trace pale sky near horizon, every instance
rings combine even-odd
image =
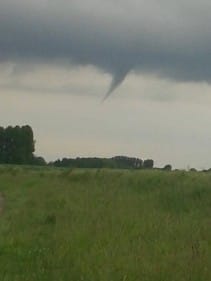
[[[211,118],[211,78],[211,31],[210,26],[211,2],[203,0],[199,1],[181,0],[176,2],[164,0],[121,0],[89,0],[85,2],[81,0],[47,0],[17,0],[0,1],[0,106],[1,126],[29,124],[33,129],[36,141],[36,154],[44,156],[48,161],[64,157],[89,156],[109,157],[117,155],[123,155],[154,159],[155,165],[160,167],[170,163],[175,168],[183,168],[194,167],[200,169],[211,168],[210,150],[211,140],[210,122]],[[102,101],[111,84],[115,91],[102,104]]]

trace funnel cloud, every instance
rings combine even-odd
[[[23,0],[0,0],[0,62],[27,62],[34,63],[55,61],[62,64],[74,66],[91,65],[102,71],[111,75],[113,79],[105,98],[109,96],[124,80],[130,70],[143,74],[150,74],[177,81],[204,81],[211,83],[211,36],[210,21],[211,5],[209,1],[183,0],[174,2],[167,0],[125,0],[121,1],[113,0],[89,0],[85,2],[81,0],[66,1],[62,0],[33,0],[29,1]]]
[[[115,91],[116,88],[123,82],[129,71],[129,69],[126,69],[122,70],[113,74],[112,80],[109,88],[103,100],[104,101],[111,95],[113,91]]]

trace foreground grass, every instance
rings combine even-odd
[[[211,174],[202,173],[143,171],[81,170],[38,169],[11,167],[0,167],[0,192],[5,196],[5,209],[0,218],[0,280],[5,281],[132,281],[200,281],[211,280]]]

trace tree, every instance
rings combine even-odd
[[[144,160],[143,164],[143,168],[148,169],[149,169],[153,168],[154,162],[152,159],[146,159],[148,160]]]
[[[0,163],[15,164],[31,164],[33,160],[34,144],[33,133],[32,128],[28,125],[20,127],[21,126],[14,126],[16,127],[9,126],[6,128],[0,127]]]
[[[29,126],[27,125],[22,127],[22,147],[23,153],[25,157],[24,156],[23,162],[27,163],[31,163],[33,160],[33,153],[35,150],[33,134],[32,128]]]
[[[44,158],[40,156],[34,156],[32,163],[34,165],[41,166],[45,166],[46,164],[46,162]]]
[[[167,171],[171,171],[172,170],[172,166],[169,164],[168,164],[164,166],[163,169],[163,170]]]
[[[2,127],[0,127],[0,163],[4,163],[5,153],[5,139],[4,128]]]

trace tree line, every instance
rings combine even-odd
[[[108,158],[89,157],[85,158],[86,157],[79,158],[81,157],[73,158],[64,158],[60,161],[59,159],[55,161],[49,164],[58,167],[80,168],[105,168],[126,169],[140,169],[145,168],[149,169],[153,168],[154,162],[152,159],[143,160],[138,158],[133,157],[121,156],[114,156],[116,157]]]
[[[46,165],[47,163],[43,157],[38,157],[34,155],[35,149],[35,143],[34,136],[32,128],[28,124],[23,126],[14,126],[16,127],[9,126],[5,128],[0,127],[0,164],[13,164]],[[59,167],[80,168],[105,168],[128,169],[152,169],[154,164],[154,160],[150,159],[143,160],[139,158],[123,156],[116,156],[111,158],[86,157],[78,158],[64,158],[61,160],[59,159],[53,162],[48,163],[48,165],[53,166]]]

